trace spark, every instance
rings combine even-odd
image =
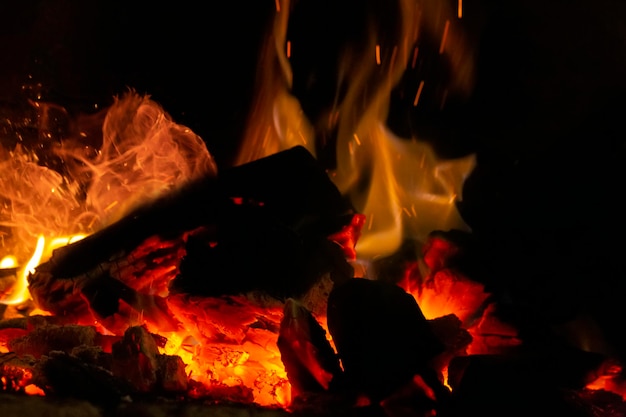
[[[280,4],[280,0],[275,0],[276,12],[280,12],[281,10]]]
[[[402,208],[402,209],[405,213],[407,216],[408,217],[412,217],[412,213],[405,207]]]
[[[461,19],[463,15],[463,4],[462,0],[458,0],[458,8],[457,12],[458,14],[458,18]]]
[[[286,54],[287,58],[290,58],[291,56],[291,41],[287,41],[286,50]]]
[[[355,133],[354,132],[353,136],[357,145],[361,146],[361,142],[357,134]]]
[[[298,134],[300,137],[304,145],[307,145],[307,140],[302,131],[299,131]]]
[[[380,47],[381,46],[377,44],[375,49],[376,61],[377,65],[381,65]]]
[[[373,222],[374,214],[373,212],[372,214],[368,216],[369,218],[368,226],[367,229],[370,230],[371,230]]]
[[[414,107],[417,106],[418,103],[423,89],[424,83],[423,79],[420,83],[414,99],[413,105]]]
[[[439,54],[443,54],[445,47],[445,46],[447,39],[450,24],[450,20],[446,20],[441,42],[439,52]]]
[[[412,61],[411,66],[412,69],[414,69],[416,65],[416,62],[418,55],[419,48],[417,47],[415,47],[413,53]]]
[[[109,211],[110,210],[118,204],[119,204],[119,201],[116,200],[114,201],[105,208],[105,211]]]

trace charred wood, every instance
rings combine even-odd
[[[133,393],[132,386],[126,381],[113,375],[110,370],[83,361],[75,356],[59,351],[52,351],[37,362],[35,376],[32,382],[39,387],[49,396],[56,398],[69,398],[88,401],[96,405],[107,407],[115,407],[128,396]]]
[[[328,326],[344,369],[346,390],[367,396],[374,402],[379,402],[400,388],[410,383],[416,375],[421,375],[437,394],[445,395],[445,389],[430,366],[430,361],[437,355],[444,351],[444,346],[436,337],[414,298],[396,285],[362,278],[356,278],[343,284],[334,287],[328,299]]]
[[[297,397],[307,393],[311,393],[328,391],[336,392],[333,386],[341,379],[343,372],[340,365],[338,357],[327,338],[326,332],[313,316],[310,311],[293,299],[288,299],[285,305],[283,318],[281,322],[277,344],[281,354],[281,359],[285,367],[289,381],[292,387],[292,396]]]
[[[133,386],[134,392],[145,393],[177,392],[181,393],[186,391],[188,380],[185,371],[185,366],[180,357],[170,356],[160,354],[157,344],[151,334],[142,327],[136,326],[128,329],[121,340],[112,345],[112,374]]]
[[[244,204],[260,204],[264,206],[286,225],[305,234],[321,236],[333,233],[349,222],[354,211],[349,202],[344,198],[313,157],[305,148],[299,146],[240,166],[226,169],[216,177],[205,178],[184,186],[172,193],[140,207],[116,223],[71,245],[56,250],[49,266],[49,271],[54,277],[65,278],[75,276],[92,269],[120,252],[128,252],[152,235],[176,236],[202,225],[215,224],[220,214],[232,208],[230,203],[233,199]]]
[[[136,210],[116,223],[80,241],[56,250],[49,261],[41,264],[29,278],[30,292],[38,306],[57,315],[89,316],[93,314],[102,322],[122,310],[121,302],[162,326],[177,327],[162,297],[170,291],[205,296],[220,296],[262,290],[280,299],[302,296],[322,277],[329,274],[334,281],[342,281],[352,276],[352,267],[346,262],[344,248],[328,238],[351,224],[356,212],[309,153],[301,146],[250,163],[227,169],[215,178],[204,178]]]
[[[25,356],[21,357],[13,352],[0,354],[0,392],[19,393],[24,393],[25,387],[32,383],[33,376],[35,372],[36,360],[31,356]]]

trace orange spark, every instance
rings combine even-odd
[[[377,44],[375,49],[376,61],[377,65],[381,65],[380,47],[381,46]]]
[[[417,106],[419,100],[423,89],[424,83],[424,81],[422,80],[419,85],[413,104],[414,107]]]
[[[411,66],[411,68],[415,69],[416,62],[418,55],[419,48],[417,47],[415,47],[413,53],[412,61]]]
[[[458,18],[461,19],[463,15],[463,5],[462,0],[458,0],[458,8],[457,12],[458,14]]]
[[[441,42],[439,52],[441,54],[443,54],[445,47],[446,42],[449,29],[450,21],[448,20],[446,20]]]

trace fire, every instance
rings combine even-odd
[[[247,162],[301,144],[314,154],[320,149],[316,139],[329,128],[337,131],[337,165],[327,171],[342,193],[349,196],[365,219],[361,236],[352,239],[358,260],[365,263],[396,251],[406,237],[424,240],[432,229],[466,228],[454,205],[460,198],[463,182],[475,164],[473,156],[453,161],[440,161],[429,145],[416,138],[397,138],[385,124],[391,94],[403,73],[414,64],[417,52],[416,42],[422,26],[433,26],[421,18],[423,11],[412,1],[400,1],[400,32],[392,43],[381,41],[379,33],[371,33],[360,52],[340,63],[348,87],[345,96],[327,109],[327,122],[321,126],[316,120],[309,120],[291,92],[293,74],[289,60],[295,55],[308,53],[287,37],[291,2],[277,0],[275,25],[261,59],[261,85],[237,163]],[[0,148],[0,200],[0,225],[5,229],[3,269],[16,268],[14,285],[2,295],[1,303],[15,306],[28,300],[27,276],[57,249],[115,223],[135,207],[163,195],[193,179],[217,174],[215,165],[202,139],[185,127],[176,124],[158,104],[131,91],[115,100],[114,105],[83,123],[102,123],[102,137],[91,137],[85,124],[59,132],[51,130],[51,114],[69,123],[72,117],[53,103],[31,102],[48,155],[25,144]],[[210,305],[216,300],[181,300],[173,296],[167,300],[186,332],[165,332],[154,323],[147,323],[151,331],[160,332],[167,337],[166,353],[180,355],[188,365],[189,374],[207,384],[266,386],[255,391],[254,400],[262,404],[289,404],[289,389],[276,344],[262,328],[248,326],[261,318],[277,327],[283,310],[278,306],[264,308],[262,312],[245,305],[231,311],[228,304]],[[460,40],[447,19],[441,35],[441,53],[449,54],[454,65],[467,69],[453,43]],[[195,314],[206,310],[223,311],[228,320],[211,318],[198,321]],[[451,88],[467,90],[471,79],[464,70]],[[152,277],[153,295],[168,296],[165,284]],[[164,268],[160,280],[167,281],[177,272],[174,265]],[[415,93],[415,106],[424,87],[425,79]],[[133,323],[146,324],[143,317],[133,317]],[[106,328],[110,323],[94,323]],[[187,317],[185,308],[195,316]],[[56,165],[46,166],[51,159]]]
[[[236,164],[242,164],[300,145],[316,156],[330,152],[336,159],[326,171],[341,193],[349,198],[360,215],[354,217],[352,233],[333,236],[359,268],[355,274],[368,277],[371,262],[395,253],[406,240],[417,240],[425,247],[433,230],[468,230],[455,205],[461,200],[464,181],[476,165],[474,155],[452,160],[441,160],[429,144],[417,137],[398,137],[387,124],[391,96],[405,72],[416,70],[419,32],[436,33],[440,42],[439,53],[446,57],[455,75],[441,101],[450,93],[468,93],[472,84],[471,59],[451,17],[463,15],[461,0],[456,11],[408,0],[398,1],[398,33],[390,38],[374,29],[338,63],[342,91],[315,119],[306,114],[293,91],[294,74],[290,61],[305,53],[296,39],[288,39],[290,0],[276,0],[276,18],[260,60],[259,87]],[[73,118],[57,106],[42,102],[32,102],[49,154],[21,143],[14,147],[0,147],[0,219],[4,256],[0,267],[16,277],[12,286],[2,293],[1,304],[18,305],[29,300],[27,277],[60,248],[105,229],[139,206],[163,196],[193,180],[217,175],[217,168],[204,141],[186,127],[176,124],[155,101],[130,91],[115,100],[112,106],[82,123],[102,124],[101,137],[88,134],[87,126],[80,124],[53,134],[45,115],[53,111],[69,121]],[[81,311],[76,316],[109,336],[121,336],[127,327],[139,325],[165,338],[161,352],[182,358],[188,378],[203,385],[194,389],[200,397],[203,390],[227,393],[228,398],[286,407],[291,401],[290,387],[275,338],[282,319],[284,305],[277,303],[252,304],[246,297],[206,298],[168,293],[168,283],[178,272],[178,259],[157,258],[158,267],[128,286],[145,291],[145,299],[120,301],[122,313],[106,321]],[[412,264],[400,285],[415,297],[428,319],[454,313],[466,328],[478,329],[489,317],[487,308],[483,317],[474,317],[488,296],[482,286],[447,270],[424,255],[427,273]],[[138,260],[144,252],[166,248],[179,256],[183,241],[150,239],[135,249]],[[424,79],[409,93],[414,106],[419,106],[429,79]],[[119,271],[134,265],[116,265],[111,270]],[[326,329],[326,316],[317,317]],[[324,383],[328,382],[323,370],[319,371]],[[514,339],[515,329],[506,329]],[[42,159],[56,163],[49,167]]]
[[[433,18],[452,14],[452,10],[430,10],[428,5],[419,6],[414,0],[399,1],[399,32],[394,39],[384,44],[379,41],[384,35],[372,30],[366,39],[360,39],[363,45],[348,45],[345,56],[339,57],[339,82],[344,85],[346,92],[328,104],[319,120],[311,120],[304,112],[299,101],[292,93],[294,75],[289,59],[309,51],[299,49],[296,39],[287,40],[290,0],[284,0],[277,12],[272,34],[268,39],[260,60],[259,75],[260,86],[240,152],[238,163],[243,163],[298,145],[304,146],[315,156],[325,145],[319,141],[331,131],[336,132],[336,144],[330,152],[336,155],[336,167],[329,167],[328,173],[343,194],[350,196],[359,212],[367,216],[367,222],[357,246],[360,259],[365,261],[396,252],[404,239],[413,238],[424,241],[431,230],[469,229],[458,213],[455,203],[461,200],[463,182],[475,167],[474,155],[454,160],[440,161],[430,146],[416,137],[400,138],[393,134],[386,124],[392,92],[405,72],[411,69],[417,50],[416,46],[420,31],[440,31],[442,53],[447,55],[457,72],[450,88],[454,91],[465,92],[472,88],[471,64],[462,36],[452,29],[449,19],[441,29],[422,16]],[[416,102],[427,80],[423,80],[415,92]]]

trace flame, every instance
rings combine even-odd
[[[450,91],[469,92],[473,77],[463,40],[451,22],[454,11],[426,2],[399,0],[397,30],[390,38],[380,28],[370,31],[356,48],[347,48],[337,68],[342,91],[316,119],[305,113],[292,90],[294,74],[289,60],[306,53],[295,40],[287,38],[292,3],[288,0],[276,0],[276,16],[259,61],[260,84],[236,163],[246,163],[301,144],[315,155],[330,148],[337,161],[326,169],[341,192],[350,198],[365,222],[356,246],[356,258],[366,261],[394,253],[406,238],[424,241],[432,230],[467,229],[454,204],[462,198],[462,184],[476,164],[473,155],[455,160],[441,160],[426,142],[416,137],[400,138],[386,124],[392,93],[407,70],[415,70],[419,32],[425,31],[440,37],[440,52],[448,60],[455,76],[448,87]],[[78,125],[78,131],[50,129],[50,112],[71,120],[66,111],[50,103],[33,102],[41,136],[46,142],[47,155],[22,143],[10,148],[0,147],[0,232],[6,233],[4,244],[10,254],[3,269],[19,267],[18,280],[2,303],[17,304],[27,299],[27,276],[58,247],[69,243],[77,236],[87,236],[121,219],[129,211],[193,179],[216,174],[217,169],[204,141],[184,126],[177,125],[161,107],[149,98],[131,91],[115,100],[110,108],[82,121],[102,124],[101,137],[91,135],[86,127]],[[241,300],[184,300],[169,294],[166,302],[183,325],[181,330],[166,333],[165,353],[179,355],[188,366],[189,376],[212,387],[250,387],[255,403],[288,405],[291,396],[274,333],[256,324],[278,327],[283,307],[256,309]],[[418,106],[428,80],[422,80],[412,94],[414,106]],[[176,273],[175,267],[163,272],[164,279]],[[46,165],[51,159],[58,164]]]
[[[456,77],[450,86],[451,90],[468,91],[472,83],[471,67],[463,40],[447,19],[442,27],[422,17],[454,15],[453,11],[408,0],[399,1],[398,35],[389,42],[381,42],[385,37],[381,30],[371,30],[359,45],[349,45],[339,64],[339,84],[345,87],[345,93],[337,95],[317,121],[308,118],[293,92],[293,71],[289,59],[296,54],[306,54],[307,50],[299,50],[295,39],[288,39],[290,0],[282,0],[277,10],[272,33],[268,38],[260,59],[259,76],[260,87],[250,118],[237,163],[245,163],[297,145],[305,146],[315,156],[324,145],[321,140],[336,132],[336,145],[331,151],[336,157],[336,166],[328,169],[329,174],[342,193],[350,197],[358,211],[369,218],[356,248],[360,259],[370,259],[391,254],[397,250],[404,239],[413,238],[423,241],[430,231],[452,229],[470,230],[457,211],[455,203],[460,200],[463,182],[476,165],[474,155],[454,160],[440,161],[428,144],[416,137],[399,138],[385,126],[392,92],[415,58],[419,31],[441,31],[441,53],[446,54],[456,72]],[[415,93],[418,97],[424,85],[423,81]]]
[[[202,139],[189,129],[174,122],[161,106],[147,97],[130,91],[120,97],[116,97],[113,105],[102,114],[97,114],[87,121],[93,124],[102,123],[101,137],[88,136],[89,124],[77,132],[64,132],[46,147],[48,153],[42,155],[38,148],[29,149],[19,142],[13,149],[0,145],[0,228],[2,228],[3,247],[10,252],[2,261],[5,268],[22,266],[19,278],[10,298],[1,299],[4,304],[15,304],[24,300],[25,280],[29,272],[56,247],[62,246],[110,225],[139,204],[147,202],[195,178],[216,173],[216,166]],[[45,114],[53,109],[64,117],[71,118],[64,110],[51,104],[35,102],[32,107]],[[62,161],[62,169],[45,165],[44,160]],[[47,139],[49,126],[43,124],[38,127]]]

